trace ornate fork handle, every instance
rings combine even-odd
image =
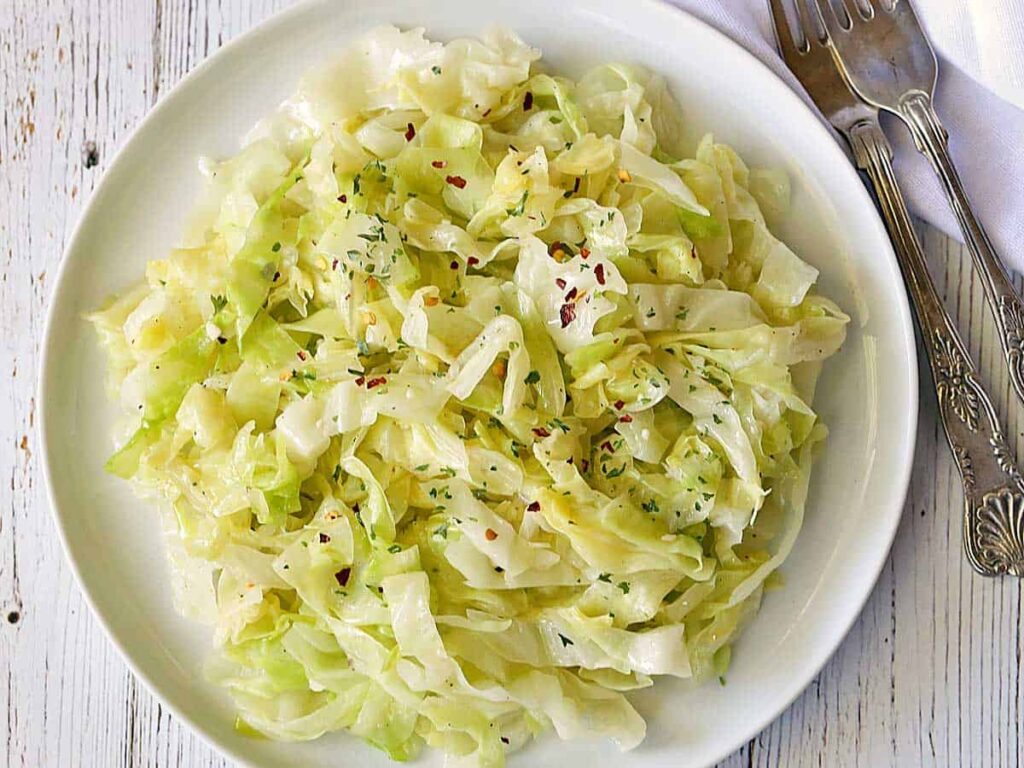
[[[963,533],[966,553],[973,567],[982,575],[1024,575],[1024,496],[1021,476],[1000,427],[991,399],[977,379],[975,367],[931,280],[911,219],[892,169],[891,148],[874,118],[857,122],[847,133],[859,166],[866,171],[872,180],[894,242],[899,264],[910,291],[935,384],[941,420],[961,476],[965,498]]]
[[[959,222],[976,268],[981,275],[986,298],[997,324],[999,338],[1013,387],[1019,398],[1024,402],[1024,303],[1017,294],[983,227],[974,213],[948,149],[948,135],[934,111],[930,95],[920,91],[910,91],[900,101],[900,115],[908,126],[920,151],[927,156],[940,178],[951,206]]]

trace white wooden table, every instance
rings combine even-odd
[[[224,766],[228,763],[168,714],[130,673],[89,612],[62,556],[42,486],[34,418],[37,363],[50,282],[60,262],[64,242],[110,158],[147,111],[188,71],[225,42],[290,2],[286,0],[0,0],[0,421],[0,721],[0,761],[9,766]],[[1024,686],[1022,682],[1021,583],[976,578],[961,556],[960,488],[938,425],[927,370],[922,369],[924,387],[913,481],[893,553],[861,618],[824,671],[782,717],[721,765],[726,766],[1018,766],[1024,759]],[[922,228],[933,274],[1004,414],[1010,388],[992,344],[994,330],[962,247],[935,231]],[[1024,424],[1015,412],[1007,426],[1021,453]]]

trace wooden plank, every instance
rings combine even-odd
[[[129,672],[93,620],[65,564],[50,521],[35,448],[35,377],[48,285],[72,225],[110,157],[152,105],[216,48],[290,2],[284,0],[8,0],[0,14],[0,102],[5,106],[0,141],[0,371],[0,569],[0,720],[0,762],[9,766],[227,766],[226,762],[166,712]],[[1021,684],[1021,586],[1015,581],[984,581],[974,576],[960,555],[960,486],[936,420],[934,395],[924,386],[913,483],[892,555],[858,623],[817,679],[778,720],[721,766],[792,766],[1017,765],[1024,748],[1024,688]],[[994,330],[963,248],[935,231],[924,228],[925,244],[936,280],[1004,414],[1012,393],[992,343]],[[1021,448],[1024,424],[1015,408],[1007,427]]]
[[[35,449],[34,392],[47,289],[46,276],[56,271],[65,242],[86,198],[117,148],[162,94],[222,43],[288,3],[280,2],[190,4],[187,0],[49,0],[15,0],[0,11],[0,102],[5,106],[0,145],[0,326],[6,330],[0,343],[1,465],[5,470],[0,509],[0,711],[0,756],[8,766],[117,766],[166,765],[223,766],[225,761],[167,714],[129,672],[88,611],[65,563],[50,520]]]

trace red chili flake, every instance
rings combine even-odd
[[[323,544],[330,542],[331,539],[329,535],[321,532],[319,535],[319,542]]]
[[[459,176],[448,175],[446,178],[447,183],[460,189],[464,189],[467,185],[467,181],[463,177]]]
[[[569,302],[576,298],[578,291],[576,286],[574,286],[566,293],[565,297],[565,301]]]
[[[342,203],[347,203],[348,198],[346,194],[342,194],[338,196],[337,200]]]
[[[416,133],[415,126],[410,121],[407,125],[407,130],[405,136],[407,142],[411,142],[415,137]]]
[[[276,282],[280,277],[280,272],[276,271],[273,276],[273,282]]]
[[[434,160],[431,164],[434,168],[439,169],[444,169],[447,165],[447,161],[441,160]]]
[[[488,108],[485,112],[482,113],[482,117],[487,117],[492,112],[492,108]]]
[[[340,261],[336,258],[332,260],[332,270],[336,270],[339,262]]]
[[[489,528],[485,532],[485,537],[487,541],[493,541],[498,538],[498,534],[493,529]]]
[[[301,350],[299,350],[296,354],[301,361],[305,361],[307,359],[307,355],[305,351]]]
[[[537,437],[544,438],[549,437],[550,433],[547,429],[543,427],[533,428],[532,431]]]
[[[588,459],[582,459],[580,468],[582,473],[585,474],[589,471],[590,463]]]
[[[369,380],[366,385],[368,389],[372,389],[380,385],[386,384],[386,377],[376,377]]]
[[[606,440],[599,446],[604,450],[610,453],[614,452],[614,449],[610,441],[611,440]]]
[[[630,423],[633,421],[633,417],[629,414],[625,414],[619,418],[619,422],[626,423]]]
[[[473,256],[469,256],[467,260],[468,266],[475,266],[480,263],[478,258]]]
[[[533,95],[531,91],[526,91],[524,98],[523,107],[524,111],[528,111],[532,108],[534,99]]]
[[[594,271],[595,277],[599,285],[605,285],[606,280],[605,276],[604,267],[602,263],[596,265]]]
[[[454,270],[456,270],[460,267],[458,261],[454,260],[450,262],[450,268]]]
[[[355,379],[355,382],[357,386],[362,386],[365,382],[365,378],[362,376],[360,376]]]
[[[575,319],[576,313],[576,305],[572,303],[566,303],[561,306],[560,311],[560,317],[561,327],[565,328]]]
[[[580,247],[580,255],[584,260],[588,258],[591,253],[589,249],[585,247]],[[603,265],[599,265],[599,269],[603,272]]]
[[[539,501],[532,501],[527,507],[527,511],[536,512],[540,511],[541,506]]]
[[[565,280],[561,278],[556,278],[555,282],[557,286],[560,290],[564,290],[567,284]]]
[[[343,587],[347,586],[351,573],[351,567],[346,567],[336,572],[335,577],[339,585]]]
[[[616,410],[620,410],[624,407],[625,403],[622,399],[615,401],[614,406]]]

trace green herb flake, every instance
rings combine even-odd
[[[522,195],[521,199],[515,207],[506,211],[507,215],[510,217],[516,217],[524,215],[527,200],[529,195],[529,191],[525,190]]]

